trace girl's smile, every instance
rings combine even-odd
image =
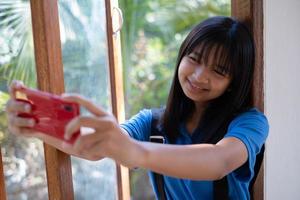
[[[206,64],[209,63],[213,63],[214,58],[211,55],[207,63],[201,62],[201,63],[197,61],[197,53],[192,52],[192,53],[183,57],[180,63],[178,71],[178,75],[179,81],[183,91],[187,97],[191,99],[197,103],[207,103],[212,100],[217,98],[223,94],[227,89],[229,85],[231,80],[230,76],[221,73],[219,68],[213,64]]]
[[[198,93],[207,92],[211,91],[209,90],[209,86],[202,84],[200,84],[190,80],[192,78],[187,78],[186,81],[188,82],[188,86],[187,89],[192,93],[196,93],[196,94]]]

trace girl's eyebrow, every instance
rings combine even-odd
[[[225,69],[225,66],[220,64],[213,64],[215,63],[211,64],[208,66],[214,67],[218,69]],[[198,52],[194,52],[196,51],[190,53],[193,55],[199,57],[200,55],[200,53]]]
[[[225,69],[225,66],[217,64],[214,66],[217,67],[219,69]]]
[[[193,54],[196,56],[200,56],[200,53],[198,52],[194,52],[190,53]]]

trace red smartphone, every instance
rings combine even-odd
[[[26,113],[19,113],[18,117],[33,118],[36,123],[33,129],[43,133],[57,138],[65,141],[71,144],[73,144],[79,135],[80,133],[79,131],[72,135],[72,136],[68,141],[64,137],[65,127],[69,121],[80,114],[80,108],[78,104],[73,102],[68,102],[62,99],[60,96],[45,92],[33,89],[27,88],[22,88],[16,91],[16,100],[26,102],[31,105],[32,112],[30,114]]]

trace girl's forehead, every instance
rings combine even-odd
[[[222,45],[215,44],[211,44],[205,43],[207,44],[203,43],[205,44],[201,44],[195,47],[192,51],[192,53],[194,53],[200,56],[200,55],[204,56],[206,54],[210,56],[211,55],[215,55],[223,51],[223,49],[224,49]]]
[[[213,65],[217,65],[223,63],[222,55],[223,56],[225,56],[224,53],[223,47],[216,45],[199,45],[190,52],[189,54],[194,56],[198,59],[196,60],[202,61],[208,64]]]

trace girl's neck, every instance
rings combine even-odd
[[[198,125],[201,119],[208,104],[200,103],[195,103],[195,109],[193,113],[189,119],[188,119],[186,123],[186,127],[188,131],[188,132],[192,134],[192,132],[193,132],[195,128],[197,128]]]
[[[194,114],[198,114],[196,113],[200,114],[203,114],[204,110],[207,108],[208,104],[209,103],[204,102],[206,103],[195,102],[194,105],[195,103],[195,110]]]

